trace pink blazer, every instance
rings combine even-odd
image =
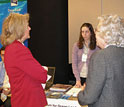
[[[40,64],[32,55],[29,49],[22,44],[18,41],[14,41],[14,42],[6,47],[5,52],[5,66],[7,73],[9,77],[9,79],[11,86],[11,95],[12,93],[11,99],[11,103],[12,107],[43,107],[46,105],[47,105],[46,97],[43,89],[41,85],[41,83],[45,83],[47,79],[47,72]]]

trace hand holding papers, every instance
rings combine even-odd
[[[44,69],[48,71],[48,67],[46,66],[42,66]],[[47,75],[47,81],[52,77],[49,75]],[[41,84],[43,88],[44,90],[46,85],[46,84]]]
[[[46,66],[42,66],[44,69],[48,71],[48,67]]]
[[[47,75],[47,81],[53,76]],[[46,85],[46,84],[41,84],[43,88],[44,90]]]

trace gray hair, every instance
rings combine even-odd
[[[103,15],[105,16],[98,17],[99,21],[99,23],[97,27],[97,29],[99,29],[100,36],[99,34],[99,36],[104,39],[108,46],[109,45],[116,45],[118,47],[124,47],[124,19],[117,15]]]

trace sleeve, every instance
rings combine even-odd
[[[76,80],[80,80],[80,75],[78,69],[78,50],[77,43],[75,43],[72,50],[72,67],[74,75],[76,79]]]
[[[86,82],[86,87],[84,91],[80,91],[78,95],[78,100],[79,104],[84,105],[92,104],[96,102],[99,98],[102,92],[102,90],[104,86],[106,79],[106,72],[105,61],[104,54],[102,53],[97,53],[96,51],[95,55],[94,53],[92,57],[91,55],[91,59],[89,63],[89,69],[88,76]]]
[[[0,65],[0,88],[3,84],[5,73],[5,69],[3,67],[3,62],[1,60]]]
[[[32,55],[30,51],[27,47],[23,46],[21,47],[18,48],[20,49],[17,49],[15,56],[16,54],[16,62],[15,62],[18,68],[20,69],[28,75],[34,79],[40,81],[41,83],[45,83],[47,79],[47,72],[40,64]]]

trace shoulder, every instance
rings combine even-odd
[[[100,48],[96,46],[96,48],[92,50],[90,48],[90,52],[93,53],[99,50],[102,50]]]
[[[102,50],[96,50],[98,51],[94,52],[92,56],[91,55],[91,60],[101,60],[103,58],[104,60],[105,55],[105,51],[101,49]]]
[[[100,50],[100,49],[97,45],[95,49],[96,50]]]
[[[15,41],[6,47],[6,49],[11,48],[15,48],[15,50],[18,46],[18,48],[23,46],[21,42],[20,44],[20,42],[15,40]]]
[[[76,42],[72,45],[74,46],[78,46],[78,42]]]
[[[124,48],[123,47],[111,46],[107,46],[109,47],[105,48],[106,53],[107,52],[119,51],[123,50],[121,51],[124,51]]]
[[[8,58],[8,57],[11,58],[9,57],[17,58],[18,56],[27,55],[28,54],[29,56],[31,52],[30,52],[28,48],[18,41],[14,41],[12,44],[8,45],[5,49],[5,57]]]
[[[77,53],[79,51],[78,42],[75,42],[72,49],[72,54],[75,53]]]
[[[97,45],[96,48],[93,50],[91,51],[94,51],[101,50]]]
[[[73,48],[79,49],[78,46],[78,42],[76,42],[73,44]]]
[[[8,45],[5,49],[5,53],[8,52],[12,53],[10,52],[16,52],[17,54],[18,51],[25,50],[26,47],[21,43],[18,41],[14,41],[12,44]]]

